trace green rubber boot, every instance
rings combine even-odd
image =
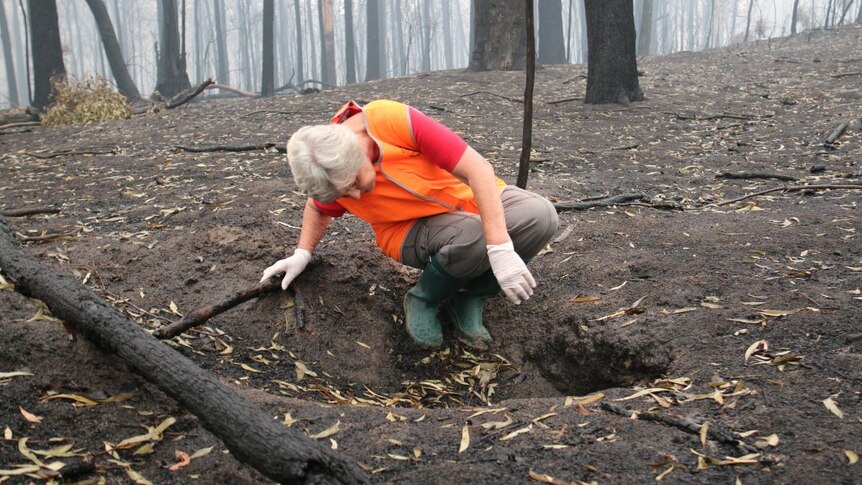
[[[497,294],[500,289],[493,271],[489,270],[478,277],[468,282],[461,291],[455,293],[452,297],[445,301],[444,306],[449,316],[455,324],[458,339],[467,346],[479,350],[488,350],[493,340],[482,320],[483,303],[486,298]]]
[[[406,293],[404,300],[404,306],[407,332],[415,343],[424,347],[436,347],[442,344],[442,331],[441,324],[437,316],[439,306],[443,300],[453,295],[463,284],[463,280],[455,277],[446,272],[437,262],[436,257],[432,257],[426,266],[417,284]]]

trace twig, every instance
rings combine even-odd
[[[572,203],[564,203],[554,204],[555,209],[559,212],[571,210],[584,210],[595,207],[609,206],[636,200],[646,200],[646,195],[639,193],[637,194],[624,194],[598,199],[589,200]]]
[[[222,146],[222,145],[206,147],[197,147],[177,146],[177,149],[194,153],[198,153],[222,151],[231,152],[239,152],[256,151],[260,150],[264,151],[274,148],[280,153],[286,153],[286,148],[275,143],[271,142],[267,142],[259,145]]]
[[[845,122],[836,127],[833,131],[824,141],[823,146],[829,149],[835,149],[834,144],[844,133],[849,126],[849,122]]]
[[[202,92],[209,86],[215,84],[212,78],[208,78],[187,95],[176,101],[171,100],[166,106],[166,109],[171,109],[176,108],[188,102],[192,99],[197,96]]]
[[[620,405],[606,402],[602,402],[599,407],[609,412],[629,418],[633,417],[640,420],[657,422],[680,429],[686,432],[697,435],[701,433],[701,426],[689,419],[683,419],[659,413],[653,413],[647,412],[643,413],[631,411]],[[707,435],[712,439],[720,443],[737,447],[749,453],[758,451],[756,448],[734,437],[731,432],[724,429],[717,429],[717,427],[711,426],[707,430]]]
[[[476,91],[469,93],[467,93],[460,96],[463,97],[472,96],[478,94],[487,94],[499,97],[515,103],[523,103],[523,99],[514,98],[503,95],[488,91],[480,90],[481,91]]]
[[[117,152],[116,148],[99,148],[76,149],[72,149],[60,150],[52,152],[43,153],[37,152],[24,152],[24,154],[30,156],[41,159],[48,159],[61,156],[88,155],[93,155],[116,154]]]
[[[21,242],[45,242],[57,239],[66,238],[73,238],[77,235],[73,233],[68,233],[66,234],[45,234],[37,236],[25,236],[17,238]]]
[[[240,116],[239,118],[243,118],[262,113],[272,113],[288,115],[297,114],[307,114],[318,113],[314,111],[290,111],[268,110],[256,110],[258,111],[253,111]]]
[[[214,83],[207,87],[207,89],[218,89],[224,91],[230,92],[245,97],[258,97],[258,93],[249,92],[245,91],[225,85]]]
[[[670,114],[681,120],[698,120],[729,119],[745,120],[749,121],[761,118],[761,116],[756,115],[736,114],[724,113],[720,114],[700,116],[694,115],[684,115],[672,112],[665,112],[665,114]]]
[[[837,74],[832,76],[832,78],[841,78],[850,76],[854,76],[862,74],[862,71],[858,71],[854,72],[850,72]]]
[[[226,298],[214,304],[200,308],[178,321],[157,329],[153,334],[160,339],[171,338],[180,334],[191,328],[202,324],[211,318],[224,312],[240,304],[280,288],[281,282],[281,277],[276,276],[262,283],[258,283],[244,290],[231,294]],[[297,327],[304,326],[304,300],[292,283],[290,287],[294,293],[294,306],[297,319]]]
[[[727,172],[716,174],[716,178],[737,179],[773,179],[791,181],[797,181],[798,179],[794,177],[786,175],[757,172],[737,172],[735,173]]]
[[[39,126],[42,124],[36,120],[31,122],[17,122],[0,125],[0,130],[9,128],[26,127],[35,126]]]
[[[554,100],[548,101],[547,104],[555,105],[567,102],[582,100],[584,100],[584,97],[568,97],[570,98],[565,98]]]
[[[819,190],[832,189],[855,190],[862,190],[862,185],[847,184],[849,185],[810,185],[788,186],[783,186],[765,190],[729,200],[720,202],[713,204],[715,206],[721,206],[734,203],[751,198],[768,194],[774,192],[781,191],[790,192],[806,190]]]
[[[20,217],[38,214],[56,214],[60,212],[60,208],[50,207],[29,207],[31,208],[7,209],[0,211],[0,215],[7,217]]]

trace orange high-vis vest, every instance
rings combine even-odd
[[[370,101],[363,109],[351,101],[333,117],[333,122],[340,122],[359,110],[365,113],[366,131],[377,145],[380,156],[374,164],[376,172],[375,186],[371,191],[362,194],[358,200],[347,197],[337,199],[338,203],[351,213],[371,224],[378,245],[388,256],[400,262],[403,242],[408,232],[417,219],[455,211],[462,211],[479,214],[471,188],[419,152],[413,134],[407,105],[389,100]],[[500,191],[505,187],[505,183],[498,178],[497,184]]]

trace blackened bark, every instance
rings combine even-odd
[[[356,83],[355,48],[352,0],[345,0],[344,8],[345,14],[345,44],[346,84],[352,84]]]
[[[753,7],[756,0],[750,0],[749,3],[748,13],[747,14],[746,27],[744,39],[745,42],[748,42],[749,38]]]
[[[642,56],[650,55],[650,48],[652,40],[652,34],[653,12],[654,9],[653,0],[644,0],[642,9],[640,32],[637,41],[637,55]]]
[[[538,9],[539,17],[538,21],[539,31],[538,60],[540,64],[546,65],[567,63],[565,47],[565,43],[563,35],[562,12],[562,5],[561,0],[540,0],[538,3]]]
[[[102,348],[119,356],[135,371],[177,401],[198,418],[203,426],[222,440],[233,455],[270,478],[282,483],[366,483],[367,479],[357,466],[303,435],[284,426],[188,359],[169,347],[160,343],[139,326],[125,317],[72,277],[45,267],[18,247],[14,234],[4,222],[0,221],[0,267],[14,281],[16,292],[43,300],[55,316],[76,327],[78,333]]]
[[[333,7],[332,0],[319,0],[318,8],[319,16],[321,44],[321,80],[326,84],[331,85],[335,85],[337,81],[336,76],[335,56]]]
[[[141,96],[127,69],[117,37],[110,17],[103,0],[86,0],[87,3],[93,15],[98,28],[103,47],[119,92],[132,101],[140,100]]]
[[[294,0],[294,10],[296,30],[296,77],[295,82],[298,87],[305,80],[304,71],[303,35],[300,1],[301,0]]]
[[[263,0],[263,16],[262,65],[262,71],[261,96],[266,97],[272,96],[274,92],[274,35],[275,15],[274,0]]]
[[[472,43],[472,50],[468,69],[472,71],[505,70],[519,70],[525,68],[526,60],[526,20],[522,2],[518,0],[473,0],[474,19]]]
[[[618,103],[626,105],[630,102],[644,100],[644,95],[638,83],[633,5],[630,0],[585,0],[585,10],[587,21],[588,53],[588,69],[585,102],[589,104]]]
[[[177,0],[160,0],[162,7],[162,17],[161,21],[163,25],[159,48],[159,56],[157,68],[157,82],[153,97],[157,99],[168,99],[190,88],[191,86],[185,67],[185,60],[180,52],[180,47]]]
[[[218,83],[225,85],[230,85],[230,76],[228,52],[226,44],[226,27],[225,12],[223,0],[213,0],[213,9],[216,44],[216,53],[217,61],[216,78]]]
[[[34,93],[33,95],[32,106],[39,109],[46,107],[51,101],[52,79],[63,79],[66,75],[62,52],[57,11],[55,0],[29,0],[31,49],[32,53]]]
[[[6,72],[6,76],[8,84],[10,106],[14,108],[19,105],[18,90],[16,74],[12,52],[11,43],[8,24],[5,12],[5,4],[0,5],[0,41],[2,45],[5,63]]]
[[[791,27],[791,34],[796,34],[797,30],[798,10],[799,0],[795,0],[792,8]]]
[[[536,59],[535,36],[533,13],[533,0],[526,0],[525,18],[527,41],[526,78],[524,100],[524,111],[522,137],[522,148],[520,157],[518,178],[516,184],[519,188],[526,189],[528,180],[531,151],[533,110],[533,96],[535,75]]]
[[[379,9],[378,0],[367,0],[366,7],[366,25],[367,29],[366,44],[366,69],[365,82],[381,78],[380,46],[381,44]]]

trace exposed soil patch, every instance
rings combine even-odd
[[[756,172],[793,176],[798,184],[862,185],[862,98],[858,52],[862,29],[853,27],[719,50],[642,59],[642,83],[648,100],[628,107],[547,102],[583,94],[585,66],[550,66],[537,72],[534,159],[528,187],[558,202],[642,192],[649,201],[561,214],[561,233],[530,266],[540,285],[534,298],[517,307],[498,297],[486,302],[486,320],[496,342],[488,353],[467,352],[450,336],[435,353],[415,348],[404,331],[401,298],[419,274],[382,256],[365,224],[351,216],[336,221],[318,251],[316,263],[296,282],[304,298],[305,325],[297,326],[292,296],[282,291],[245,304],[168,343],[243,393],[277,419],[312,435],[339,427],[321,441],[364,465],[373,481],[399,483],[524,483],[532,472],[568,482],[635,483],[664,478],[684,482],[798,482],[858,483],[862,464],[849,464],[862,450],[862,328],[862,245],[859,238],[862,191],[845,189],[777,192],[727,205],[720,202],[787,183],[768,179],[718,179],[719,173]],[[0,209],[55,205],[61,213],[7,219],[20,236],[61,236],[27,244],[27,252],[80,280],[150,331],[256,282],[263,269],[295,246],[303,203],[277,150],[193,153],[176,147],[282,144],[301,125],[322,122],[347,99],[393,98],[411,104],[452,127],[492,161],[503,179],[515,181],[520,143],[520,106],[499,96],[520,97],[523,72],[468,73],[451,71],[351,86],[306,96],[197,102],[160,114],[80,128],[22,128],[0,135]],[[105,477],[108,483],[131,483],[136,472],[155,483],[264,483],[268,480],[225,453],[224,446],[173,401],[85,340],[73,341],[30,300],[12,291],[0,290],[0,374],[23,370],[33,375],[0,377],[0,470],[31,462],[18,447],[42,450],[66,443],[96,464],[75,479]],[[105,445],[144,433],[170,416],[177,420],[149,450],[106,452]],[[624,405],[635,411],[661,413],[689,424],[689,431],[653,421],[628,419],[601,407],[602,402]],[[200,454],[186,467],[170,472],[177,450]],[[844,121],[849,129],[829,148],[822,141]],[[748,449],[730,445],[715,437],[723,433],[744,441]],[[69,395],[84,396],[99,404],[79,407]],[[73,150],[53,159],[28,153]],[[28,422],[20,410],[42,417],[41,423]],[[79,456],[44,459],[78,464]],[[470,445],[459,453],[466,425]]]

